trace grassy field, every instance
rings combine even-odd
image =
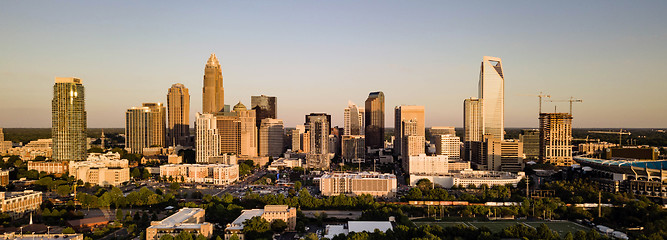
[[[588,231],[589,229],[585,227],[572,222],[559,222],[537,221],[530,221],[526,222],[522,221],[493,221],[487,222],[467,221],[462,222],[414,222],[417,226],[428,225],[436,225],[444,228],[446,227],[450,227],[462,224],[462,225],[471,226],[478,228],[483,227],[489,228],[493,232],[500,232],[502,229],[518,224],[526,225],[535,228],[539,227],[539,225],[544,223],[552,230],[556,231],[562,236],[569,232],[575,233],[580,230]]]

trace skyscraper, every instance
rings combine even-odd
[[[572,115],[565,113],[540,113],[540,145],[539,160],[545,163],[552,163],[558,166],[568,166],[573,165],[571,139],[572,141]]]
[[[129,148],[131,153],[137,153],[142,154],[144,148],[156,146],[162,147],[166,147],[166,139],[165,135],[166,125],[166,110],[162,103],[143,103],[141,107],[133,107],[127,110],[126,115],[126,127],[125,131],[126,137],[126,148]]]
[[[224,110],[224,94],[223,81],[222,70],[218,60],[215,54],[211,54],[210,58],[209,58],[205,67],[204,79],[203,96],[203,113],[215,113],[220,112]]]
[[[484,56],[481,65],[479,87],[479,98],[483,100],[482,111],[483,129],[483,134],[491,134],[494,138],[502,140],[504,139],[504,77],[503,73],[502,62],[500,58]]]
[[[350,101],[347,106],[344,110],[344,135],[364,135],[364,120],[365,116],[364,115],[363,108],[358,108],[357,105]]]
[[[52,127],[53,149],[52,159],[56,161],[84,161],[87,157],[87,137],[86,133],[87,125],[87,115],[85,109],[85,102],[84,87],[81,80],[77,78],[55,78],[55,82],[52,103]]]
[[[182,83],[172,84],[167,93],[168,119],[169,129],[168,136],[169,144],[172,146],[190,146],[189,138],[190,134],[189,123],[189,118],[190,98],[189,91]]]
[[[256,111],[256,125],[259,129],[262,119],[268,118],[277,119],[277,101],[276,97],[270,96],[261,95],[259,96],[251,96],[251,109]]]
[[[284,134],[283,121],[278,119],[266,118],[262,120],[259,132],[260,132],[260,143],[259,147],[260,151],[260,156],[270,156],[276,158],[280,156],[283,152],[283,138]]]
[[[257,128],[255,124],[256,120],[256,114],[255,110],[249,110],[240,102],[234,106],[234,111],[237,115],[239,119],[240,123],[240,155],[245,156],[253,157],[257,156],[258,150],[258,139]]]
[[[540,129],[522,129],[519,137],[519,141],[523,143],[523,153],[527,160],[538,160],[539,156],[540,148]]]
[[[327,114],[311,114],[307,116],[308,131],[310,139],[309,141],[310,147],[307,155],[306,164],[308,168],[312,168],[329,169],[330,158],[329,149],[329,132],[330,128],[328,116]]]
[[[383,92],[379,91],[377,92],[371,92],[365,102],[365,142],[366,146],[376,149],[384,147],[384,138],[385,116],[385,97]]]
[[[196,125],[195,123],[196,131],[196,163],[209,163],[209,157],[215,157],[221,155],[220,150],[220,138],[217,127],[217,122],[216,117],[212,114],[205,114],[197,113],[196,118]]]
[[[398,156],[403,155],[401,151],[407,147],[403,145],[406,136],[420,136],[425,137],[425,127],[424,106],[406,106],[404,105],[395,107],[395,134],[394,151]],[[423,145],[423,141],[421,144]]]
[[[482,141],[484,133],[483,128],[482,111],[482,107],[483,103],[481,99],[474,98],[464,99],[464,141],[468,142],[473,141]]]

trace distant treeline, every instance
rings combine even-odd
[[[627,135],[622,135],[622,141],[623,145],[628,145],[630,138],[633,145],[646,145],[662,147],[667,147],[667,134],[664,129],[640,128],[624,129],[624,131],[628,131],[632,134],[629,139]],[[51,137],[51,128],[4,128],[5,140],[15,142],[21,142],[24,144],[34,140],[47,138]],[[575,128],[573,131],[573,138],[578,139],[588,139],[595,142],[598,138],[601,141],[613,143],[618,143],[619,139],[618,134],[606,134],[588,133],[592,130],[618,132],[619,128]],[[89,128],[87,131],[88,137],[92,137],[99,138],[103,129],[107,136],[110,134],[124,134],[124,128]],[[518,139],[520,133],[523,128],[505,128],[506,138],[511,139]],[[393,136],[393,128],[385,128],[385,139],[388,140]],[[456,128],[456,135],[463,138],[463,128]],[[430,139],[429,127],[426,131],[426,138]],[[577,144],[585,141],[581,140],[575,140],[574,143]]]
[[[24,145],[31,141],[39,139],[44,139],[51,138],[51,128],[3,128],[4,136],[6,141],[19,142],[23,143]],[[91,138],[100,138],[103,129],[106,136],[120,134],[124,134],[124,128],[88,128],[87,131],[87,136]]]

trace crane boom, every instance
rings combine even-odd
[[[605,134],[618,134],[619,136],[619,146],[623,145],[622,144],[622,137],[623,135],[627,135],[630,136],[631,134],[631,132],[627,131],[623,131],[625,130],[621,129],[617,132],[611,131],[588,131],[588,133]]]

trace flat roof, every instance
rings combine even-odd
[[[370,232],[374,232],[376,228],[377,229],[383,232],[385,232],[390,229],[394,230],[393,229],[391,222],[387,221],[348,221],[348,226],[349,232],[364,232],[362,231]]]
[[[162,220],[159,224],[148,227],[151,228],[189,228],[187,229],[195,228],[199,228],[203,223],[183,223],[192,217],[196,214],[205,210],[201,208],[182,208],[176,213]]]
[[[264,209],[252,209],[250,210],[243,210],[240,216],[235,219],[231,224],[232,225],[226,228],[228,230],[242,230],[243,228],[243,223],[247,220],[253,217],[260,216],[264,213]]]

